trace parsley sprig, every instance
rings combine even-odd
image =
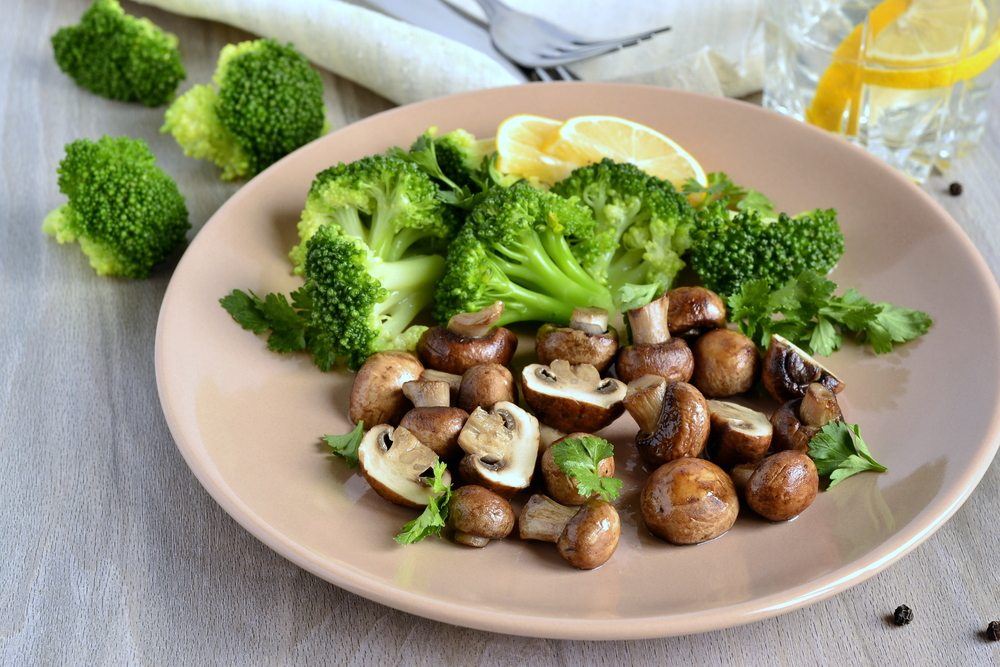
[[[824,426],[810,441],[808,453],[816,465],[818,474],[829,478],[828,488],[832,488],[849,477],[865,471],[886,472],[887,468],[875,460],[861,436],[858,425],[846,423],[842,421],[832,421]]]
[[[443,480],[448,466],[439,460],[432,468],[433,476],[426,480],[430,487],[433,494],[424,510],[419,516],[405,524],[400,532],[395,537],[396,542],[403,544],[411,544],[440,533],[446,525],[452,493],[451,485]]]
[[[707,185],[700,184],[692,177],[682,186],[682,192],[688,196],[700,195],[701,199],[697,204],[697,208],[705,208],[717,202],[726,208],[735,211],[756,211],[763,217],[777,217],[777,213],[774,203],[765,195],[759,191],[736,185],[724,172],[714,172],[707,175]]]
[[[348,433],[336,435],[326,435],[322,437],[323,442],[328,446],[332,454],[343,459],[350,468],[355,468],[359,465],[358,449],[363,438],[364,432],[364,421],[359,421],[354,428]]]
[[[605,439],[595,436],[588,435],[584,436],[567,438],[553,444],[553,457],[557,466],[576,483],[578,494],[587,497],[595,495],[606,501],[611,501],[618,497],[622,486],[622,481],[612,477],[605,477],[598,474],[601,461],[614,455],[613,445]]]

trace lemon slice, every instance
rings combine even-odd
[[[568,120],[562,125],[553,141],[546,147],[546,152],[566,162],[582,165],[597,162],[604,158],[631,163],[650,174],[669,181],[679,187],[691,177],[702,184],[706,183],[704,170],[692,156],[673,140],[645,125],[613,116],[580,116]]]
[[[953,60],[979,49],[985,40],[988,22],[988,12],[981,0],[914,0],[907,9],[873,38],[866,51],[868,58],[880,64],[913,67],[933,65]]]
[[[543,148],[553,140],[562,125],[560,121],[540,116],[525,114],[519,114],[505,119],[498,128],[495,141],[498,155],[497,166],[500,171],[549,184],[555,183],[563,178],[579,165],[565,162],[546,153]]]

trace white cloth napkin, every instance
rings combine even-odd
[[[292,43],[314,63],[401,104],[469,90],[516,84],[522,81],[490,58],[468,46],[340,0],[136,0],[171,12],[222,22],[260,35]],[[679,0],[630,0],[626,2],[603,2],[599,0],[509,0],[510,5],[556,22],[570,30],[597,37],[612,37],[666,24],[673,30],[634,47],[573,65],[572,70],[584,80],[650,83],[718,95],[742,96],[759,89],[763,69],[760,29],[761,0],[700,0],[696,4]],[[471,14],[482,14],[474,0],[447,0]]]

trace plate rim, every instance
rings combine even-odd
[[[227,210],[252,192],[249,186],[295,156],[304,146],[275,163],[243,185],[213,213],[195,235],[173,271],[160,306],[154,344],[154,365],[158,397],[170,434],[189,469],[212,498],[249,533],[285,559],[329,583],[376,602],[408,613],[458,626],[515,635],[561,639],[607,640],[652,638],[699,633],[736,626],[780,615],[832,597],[874,576],[913,550],[946,523],[971,495],[987,471],[1000,446],[1000,405],[995,411],[984,438],[964,473],[942,497],[927,505],[907,526],[871,551],[820,578],[780,592],[734,604],[695,612],[623,618],[594,619],[515,614],[478,606],[431,598],[366,578],[350,564],[324,557],[291,542],[238,497],[211,461],[196,458],[197,445],[186,437],[177,421],[166,383],[163,337],[164,322],[176,296],[175,281],[205,229],[224,216]],[[854,152],[856,158],[870,162],[893,179],[905,185],[951,227],[970,256],[974,272],[990,286],[995,312],[1000,312],[1000,286],[977,248],[957,221],[936,200],[901,173],[843,138],[747,102],[649,85],[605,82],[553,82],[527,84],[549,88],[590,88],[627,94],[631,91],[696,98],[713,104],[739,106],[743,113],[757,114],[811,132],[815,141],[825,142],[834,150]],[[458,93],[387,109],[344,126],[306,145],[328,140],[355,125],[381,122],[396,115],[405,116],[411,109],[469,97],[500,95],[511,89],[523,88],[524,84]]]

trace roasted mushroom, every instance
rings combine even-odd
[[[458,314],[451,318],[446,327],[431,327],[421,337],[416,346],[419,357],[428,368],[455,374],[462,374],[475,365],[493,363],[508,365],[518,345],[516,335],[508,329],[494,326],[504,312],[503,302],[498,301],[478,312]]]
[[[553,448],[549,446],[541,456],[541,470],[548,494],[558,502],[564,505],[577,506],[582,505],[593,496],[584,496],[579,493],[576,481],[568,476],[556,463]],[[602,459],[597,467],[597,472],[600,477],[613,477],[615,473],[615,464],[613,456]],[[584,437],[590,435],[586,433],[572,433],[560,439]]]
[[[405,428],[381,424],[367,431],[358,448],[359,467],[362,474],[376,493],[392,503],[409,507],[421,507],[427,505],[433,493],[423,477],[440,458]],[[443,482],[450,484],[450,475],[446,471]]]
[[[530,484],[539,450],[539,429],[537,419],[513,403],[499,402],[488,412],[481,407],[471,413],[459,436],[459,445],[466,454],[460,462],[459,472],[466,482],[479,484],[506,497]]]
[[[458,444],[458,436],[468,416],[467,412],[459,408],[450,407],[450,393],[448,383],[440,381],[416,380],[403,384],[403,393],[414,406],[400,421],[400,426],[407,429],[444,460],[454,458],[460,451]]]
[[[409,381],[418,379],[424,369],[420,362],[412,354],[396,351],[378,352],[369,357],[359,370],[355,378],[350,396],[349,417],[352,422],[357,423],[363,421],[366,427],[370,427],[381,424],[397,424],[410,405],[402,391],[403,384]]]
[[[555,543],[562,558],[575,568],[587,570],[596,568],[608,561],[616,550],[619,541],[621,528],[619,515],[613,506],[602,500],[590,500],[581,507],[566,507],[541,494],[536,494],[529,499],[518,520],[520,539],[545,541]]]
[[[757,462],[765,456],[770,446],[772,438],[772,426],[765,414],[738,404],[724,401],[708,400],[711,427],[710,431],[709,450],[711,459],[723,468],[728,468],[739,464]]]
[[[819,480],[816,467],[811,458],[804,453],[795,451],[783,451],[772,455],[760,462],[749,479],[745,491],[745,498],[748,505],[758,514],[771,521],[785,521],[798,515],[812,504],[818,492]]]
[[[490,540],[506,538],[514,528],[515,515],[508,501],[497,494],[481,486],[475,485],[466,485],[453,492],[449,506],[448,525],[453,530],[452,539],[457,543],[472,547],[485,547]]]
[[[512,374],[506,367],[496,363],[488,363],[474,366],[468,369],[463,375],[459,388],[456,402],[459,407],[470,413],[478,407],[490,408],[495,404],[502,401],[511,402],[515,400],[514,380]]]
[[[831,390],[818,383],[812,383],[802,398],[789,401],[782,405],[771,417],[774,449],[806,452],[812,439],[827,422],[843,419],[836,396]]]
[[[669,305],[668,322],[670,334],[674,336],[686,335],[726,326],[726,310],[724,302],[718,294],[704,287],[691,286],[675,288],[669,291]]]
[[[632,383],[624,404],[641,429],[636,438],[636,445],[640,454],[649,465],[656,466],[678,458],[700,456],[704,449],[710,433],[709,411],[706,399],[694,386],[683,382],[661,383],[655,379],[644,377]],[[658,397],[662,386],[662,398]]]
[[[779,402],[784,402],[803,396],[811,383],[818,382],[835,393],[840,393],[846,385],[831,372],[805,352],[781,336],[776,334],[772,337],[763,361],[762,372],[762,383],[769,394]]]
[[[735,488],[731,479],[721,468],[704,459],[684,458],[666,463],[651,474],[641,493],[640,506],[643,521],[652,534],[674,544],[695,544],[715,538],[729,530],[737,518],[739,506]]]
[[[694,370],[692,382],[707,397],[723,398],[747,392],[752,388],[759,364],[757,349],[753,341],[737,331],[725,329],[715,329],[704,334],[697,339],[692,348],[694,359]]]
[[[578,308],[573,311],[568,328],[549,324],[542,325],[536,336],[536,353],[539,363],[548,365],[559,358],[575,365],[584,364],[592,365],[601,373],[611,365],[618,348],[618,335],[616,330],[608,325],[608,312],[598,308]]]
[[[694,370],[693,354],[684,339],[670,337],[668,321],[669,298],[665,295],[643,306],[627,312],[632,335],[632,345],[622,348],[619,353],[616,363],[616,375],[624,382],[628,383],[646,374],[659,375],[669,381],[690,381]]]
[[[560,359],[547,366],[542,364],[532,364],[523,369],[521,380],[522,394],[525,401],[540,421],[559,430],[567,432],[581,431],[591,433],[606,427],[624,412],[622,401],[626,392],[626,384],[613,378],[602,378],[596,368],[589,364],[573,366],[568,362]]]
[[[751,477],[756,469],[758,462],[752,463],[745,463],[734,466],[729,472],[731,478],[739,496],[745,499],[745,491]]]

